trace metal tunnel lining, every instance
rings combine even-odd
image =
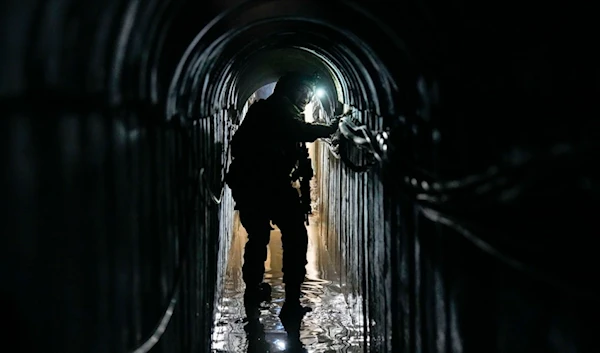
[[[349,37],[349,33],[330,23],[331,18],[325,16],[323,20],[303,18],[296,16],[291,16],[284,22],[282,17],[271,17],[259,21],[251,14],[245,14],[244,18],[254,18],[244,29],[239,27],[241,23],[236,23],[236,28],[240,28],[228,33],[219,34],[220,28],[219,22],[228,22],[228,16],[232,16],[237,12],[233,11],[214,21],[201,32],[188,47],[180,63],[172,81],[167,108],[167,115],[171,116],[184,112],[188,115],[206,116],[211,115],[210,109],[214,109],[214,106],[205,106],[197,113],[193,113],[194,109],[190,108],[177,107],[178,95],[186,96],[190,88],[184,89],[189,83],[184,82],[197,82],[197,74],[208,75],[212,61],[225,63],[232,59],[232,54],[227,54],[226,46],[230,40],[236,40],[247,45],[248,41],[241,35],[249,31],[258,31],[252,38],[262,35],[268,37],[270,33],[281,32],[281,28],[266,25],[285,24],[296,31],[291,37],[296,37],[303,32],[303,26],[323,26],[335,34],[329,37],[330,43],[321,47],[331,46],[334,41],[345,43],[355,48],[349,48],[349,52],[336,54],[324,52],[325,55],[334,55],[339,56],[338,60],[346,61],[350,58],[351,66],[362,66],[361,76],[358,80],[367,82],[368,90],[363,89],[355,94],[362,101],[375,102],[374,110],[380,113],[381,109],[376,102],[378,96],[386,97],[384,112],[392,112],[396,110],[392,105],[394,93],[388,90],[399,86],[387,84],[391,79],[389,72],[384,69],[385,65],[378,60],[374,51],[366,45],[360,37]],[[196,94],[191,91],[193,104],[216,101],[213,95]],[[257,83],[256,87],[245,89],[241,87],[235,87],[241,92],[252,92],[262,86]],[[353,57],[348,57],[348,53],[353,51],[361,51],[363,58]],[[260,40],[254,40],[259,51],[264,49]],[[230,103],[221,101],[219,109],[225,109]],[[319,14],[319,7],[314,7],[312,14]],[[270,80],[274,81],[278,77],[272,77],[267,80],[262,80],[263,84]],[[246,99],[242,97],[236,103],[239,109],[241,102]],[[213,76],[210,81],[218,82],[219,78]],[[307,44],[315,39],[304,38]],[[208,65],[206,69],[201,69],[199,64]],[[308,1],[304,6],[308,7],[314,5]],[[298,42],[294,46],[303,47],[302,42]],[[238,46],[234,46],[234,51],[240,50]],[[270,37],[265,44],[274,39]],[[255,82],[251,77],[248,82]],[[286,38],[288,44],[291,38]],[[205,88],[208,83],[205,78]],[[377,84],[370,81],[377,80]],[[390,39],[391,44],[396,42]],[[360,17],[360,11],[356,16]],[[293,67],[293,61],[289,65]]]
[[[193,77],[192,82],[194,87],[198,87],[205,93],[186,97],[195,103],[190,106],[202,106],[202,102],[211,102],[211,104],[203,106],[217,107],[217,111],[209,112],[205,109],[200,108],[201,114],[197,117],[209,116],[220,117],[222,111],[229,108],[230,104],[240,101],[244,101],[250,93],[266,83],[272,82],[277,76],[266,77],[257,82],[256,77],[265,71],[258,66],[246,65],[242,71],[251,73],[242,76],[236,75],[235,60],[240,54],[237,48],[238,53],[230,59],[223,58],[219,53],[226,52],[228,42],[225,35],[205,48],[204,51],[196,51],[202,55],[190,54],[193,59],[192,65],[189,70],[182,71],[182,63],[186,60],[184,55],[177,72],[185,73],[185,77]],[[350,75],[346,74],[335,77],[335,81],[340,83],[334,84],[332,78],[329,78],[328,90],[337,98],[341,93],[344,98],[348,99],[352,102],[356,101],[356,98],[348,96],[345,80],[351,77],[356,80],[354,84],[360,88],[357,92],[354,88],[349,91],[363,97],[358,101],[373,101],[377,102],[373,82],[363,70],[361,79],[366,79],[372,96],[365,96],[368,94],[356,71],[351,71]],[[361,62],[356,56],[350,56],[350,63],[347,58],[352,49],[340,47],[341,51],[337,53],[337,60],[349,62],[345,68],[331,67],[333,61],[323,62],[325,58],[321,58],[301,47],[301,43],[296,43],[299,49],[288,48],[287,50],[305,53],[304,56],[309,58],[314,55],[313,60],[317,63],[314,68],[318,68],[321,72],[331,73],[332,71],[338,73]],[[260,47],[262,43],[258,40],[257,43],[251,43],[259,47],[258,52],[253,52],[251,48],[249,54],[252,59],[246,58],[245,62],[252,61],[253,58],[255,62],[268,62],[268,57],[260,57],[259,54],[261,50],[268,53],[265,47]],[[232,88],[239,92],[244,92],[241,98],[234,99],[234,102],[231,101],[232,94],[236,96]],[[289,70],[292,69],[298,65],[294,61],[290,61],[287,65],[283,65]],[[174,82],[181,82],[176,73],[171,87],[176,87]],[[194,110],[188,110],[184,114],[194,119],[193,114]],[[214,193],[208,185],[210,181],[207,185],[207,190],[213,199],[215,198]],[[156,333],[151,336],[148,342],[153,342],[157,341]],[[335,88],[339,86],[344,87],[344,92],[338,92]],[[331,56],[333,52],[324,51],[322,55],[327,56]],[[204,73],[206,74],[205,79],[201,81],[197,78]],[[245,29],[241,29],[239,33],[244,33],[244,31],[252,28],[252,25]],[[220,70],[217,69],[216,63],[226,63],[220,65]],[[173,106],[172,101],[174,94],[171,94],[170,106]],[[241,86],[232,84],[235,82],[245,84]],[[171,307],[166,313],[173,312]],[[310,37],[304,40],[311,42]],[[151,347],[152,345],[145,344],[146,347]],[[320,50],[316,46],[313,50]],[[380,110],[376,104],[376,111]],[[330,38],[331,44],[335,41]],[[207,92],[208,87],[213,88]],[[225,87],[228,83],[231,87]],[[248,84],[252,85],[248,90]],[[237,109],[241,108],[238,103]],[[266,20],[265,24],[271,22]],[[183,92],[179,90],[179,95]],[[267,63],[266,67],[270,67]]]
[[[236,130],[241,107],[257,85],[274,81],[285,68],[315,68],[328,73],[344,107],[373,132],[356,142],[380,150],[384,163],[375,163],[349,139],[342,139],[338,150],[319,150],[319,188],[326,190],[319,203],[327,218],[320,234],[336,252],[331,259],[344,282],[345,297],[374,352],[569,351],[595,351],[595,326],[586,324],[598,316],[598,291],[586,269],[594,268],[594,235],[597,203],[598,118],[593,73],[597,61],[593,45],[595,29],[583,19],[572,26],[557,26],[570,4],[560,4],[555,15],[547,11],[553,4],[531,11],[504,6],[488,12],[477,2],[361,1],[361,8],[347,2],[301,1],[251,1],[222,13],[238,1],[140,0],[77,1],[73,0],[7,0],[0,7],[0,103],[4,115],[0,122],[2,234],[2,300],[6,303],[7,341],[20,337],[23,350],[57,352],[126,352],[152,341],[157,352],[197,352],[207,348],[215,305],[227,255],[233,204],[222,177],[228,162],[228,142]],[[283,64],[262,63],[276,53],[294,53]],[[484,253],[481,239],[496,250]],[[512,258],[520,261],[519,266],[505,266]]]

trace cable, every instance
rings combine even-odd
[[[590,195],[596,185],[590,178],[577,177],[581,171],[589,170],[597,158],[599,150],[597,144],[592,141],[586,141],[576,144],[559,143],[542,150],[525,152],[526,158],[516,158],[504,157],[504,162],[490,167],[483,173],[470,175],[463,178],[444,181],[435,180],[430,174],[414,165],[408,163],[408,173],[404,177],[404,190],[409,192],[420,213],[431,221],[447,226],[463,236],[481,250],[513,268],[568,292],[572,292],[580,296],[597,298],[599,294],[581,285],[577,288],[564,277],[540,268],[540,264],[529,264],[509,253],[508,249],[523,251],[539,251],[540,244],[534,243],[526,244],[526,239],[516,239],[508,234],[497,231],[498,235],[490,237],[475,233],[473,221],[481,221],[486,212],[498,212],[499,208],[504,206],[511,207],[530,195],[536,200],[537,191],[540,187],[540,180],[544,180],[549,185],[556,183],[570,188]],[[503,250],[497,246],[501,244],[509,248]],[[459,210],[460,214],[450,215],[455,210]],[[556,176],[556,171],[563,173]],[[479,228],[486,227],[480,223]],[[527,191],[533,191],[528,196]],[[418,180],[416,174],[421,176]]]
[[[344,119],[358,111],[357,108],[351,107],[351,109],[333,119],[333,121],[340,119],[340,135],[360,149],[366,150],[377,159],[377,155],[372,152],[373,148],[369,149],[368,146],[372,146],[372,135],[368,129],[364,126],[358,126],[355,122],[358,120],[350,118],[349,120]],[[371,162],[364,165],[358,165],[350,160],[346,153],[340,153],[339,150],[340,145],[335,143],[334,144],[335,137],[328,139],[322,139],[328,147],[329,151],[333,157],[340,160],[351,170],[358,173],[366,172],[376,165],[376,162]],[[367,137],[360,137],[353,131],[361,131],[361,134]],[[332,119],[329,119],[327,113],[326,116],[325,122],[331,123]]]
[[[217,199],[217,197],[208,184],[207,180],[204,176],[204,172],[205,168],[201,168],[199,172],[203,182],[204,182],[206,190],[208,191],[210,195],[212,200],[217,204],[221,203],[223,198],[225,186],[224,181],[224,179],[223,179],[221,188],[220,195]]]
[[[503,210],[519,212],[514,207],[524,200],[538,202],[537,195],[542,195],[546,185],[561,185],[565,195],[569,195],[568,190],[579,191],[581,195],[598,195],[590,193],[598,186],[590,177],[581,177],[583,171],[592,176],[591,166],[596,162],[599,151],[597,141],[584,141],[556,143],[545,148],[532,149],[516,148],[505,152],[498,161],[481,172],[450,180],[441,180],[406,155],[402,149],[409,149],[412,145],[394,146],[395,160],[383,159],[391,167],[386,170],[403,181],[401,188],[411,198],[420,214],[429,220],[454,230],[480,250],[512,268],[560,289],[584,297],[597,298],[599,293],[587,287],[586,282],[581,282],[553,269],[553,262],[545,257],[553,254],[552,250],[543,250],[535,237],[516,238],[503,231],[493,230],[486,219]],[[377,153],[370,132],[346,120],[343,132],[354,142]],[[528,263],[525,259],[541,251],[543,255]],[[392,130],[392,135],[398,134],[395,141],[407,142],[411,140],[397,138],[401,132]],[[379,146],[384,145],[378,137]],[[387,136],[382,141],[387,144]]]
[[[162,315],[155,326],[153,330],[145,340],[136,348],[129,352],[134,353],[146,353],[150,351],[160,339],[164,333],[173,315],[176,306],[178,302],[178,297],[181,290],[181,284],[183,281],[183,271],[189,260],[189,256],[192,252],[192,246],[182,246],[180,250],[184,253],[181,256],[181,261],[176,271],[176,279],[171,289],[168,303]],[[189,207],[189,218],[188,230],[184,244],[189,243],[193,237],[192,234],[196,234],[192,230],[193,223],[192,219],[194,219],[193,215],[196,211],[195,204],[198,197],[202,175],[202,168],[196,175]],[[189,147],[189,139],[184,137],[182,139],[187,147]],[[175,131],[185,132],[178,129]],[[187,136],[184,132],[182,136]]]
[[[356,125],[356,119],[354,119],[343,116],[340,121],[340,131],[345,138],[353,142],[357,147],[366,149],[380,162],[384,161],[383,152],[376,143],[371,130],[364,125]]]
[[[417,200],[438,204],[448,203],[455,196],[465,199],[468,192],[473,197],[488,195],[495,191],[504,192],[496,202],[507,203],[515,199],[526,190],[526,186],[536,186],[535,179],[540,176],[544,177],[553,170],[558,169],[561,162],[572,164],[578,156],[583,156],[593,160],[598,147],[586,142],[575,145],[557,144],[535,155],[531,153],[531,157],[523,160],[510,160],[501,165],[493,165],[484,172],[463,177],[464,178],[442,181],[436,180],[432,177],[417,177],[413,175],[425,175],[425,172],[409,165],[412,172],[404,176],[404,184],[413,191]]]
[[[583,289],[575,290],[573,284],[558,280],[553,276],[539,269],[525,263],[500,251],[495,247],[478,236],[456,219],[431,208],[423,207],[418,207],[420,213],[430,220],[448,227],[454,230],[463,236],[481,250],[491,255],[506,264],[522,272],[524,272],[539,280],[546,282],[567,292],[572,292],[581,296],[593,298],[597,298],[598,294]]]

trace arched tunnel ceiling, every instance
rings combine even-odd
[[[292,71],[296,71],[309,73],[318,72],[321,76],[323,83],[326,87],[327,91],[333,94],[334,83],[329,76],[329,70],[320,58],[309,52],[298,48],[285,48],[262,51],[257,53],[247,62],[243,66],[239,74],[238,99],[238,104],[244,104],[251,94],[261,87],[265,85],[273,82],[286,73]]]
[[[389,53],[382,49],[398,49],[394,40],[360,9],[344,3],[326,4],[310,1],[289,1],[284,8],[276,1],[255,2],[240,9],[228,12],[203,29],[187,49],[171,82],[167,112],[168,117],[180,114],[193,119],[199,116],[209,116],[223,109],[240,109],[248,97],[257,89],[267,83],[275,81],[286,72],[292,71],[319,72],[333,99],[338,95],[334,88],[341,84],[347,101],[343,102],[362,110],[370,110],[380,114],[394,114],[394,96],[398,96],[399,90],[381,55],[390,60]],[[352,17],[368,26],[360,31],[350,30]],[[386,41],[385,48],[365,43],[374,38]],[[402,52],[396,50],[395,62],[402,62]],[[312,50],[323,57],[318,57],[309,51],[303,51],[299,48]],[[337,86],[332,79],[332,69],[334,73]],[[399,65],[405,71],[408,66]]]

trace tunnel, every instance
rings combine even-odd
[[[596,352],[599,310],[597,285],[598,189],[598,73],[594,11],[581,4],[411,0],[397,1],[238,0],[208,1],[175,0],[4,0],[0,6],[0,154],[2,164],[0,274],[4,324],[2,336],[7,352],[216,352],[213,343],[237,229],[235,203],[224,179],[230,163],[230,143],[257,92],[293,70],[320,74],[323,94],[314,108],[314,120],[330,122],[339,114],[350,112],[336,136],[314,144],[319,224],[316,237],[326,249],[320,256],[333,266],[342,304],[357,329],[358,349],[347,352]],[[311,349],[307,352],[342,352],[344,348]]]

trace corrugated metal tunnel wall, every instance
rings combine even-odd
[[[153,341],[150,335],[164,332],[153,352],[204,352],[209,344],[219,263],[226,261],[227,241],[218,237],[231,229],[231,197],[222,187],[227,148],[231,130],[228,116],[236,112],[218,111],[212,116],[166,121],[164,111],[165,90],[178,58],[155,52],[167,33],[161,11],[170,10],[168,2],[135,4],[120,1],[82,4],[75,2],[8,2],[2,2],[0,56],[0,159],[2,174],[0,193],[1,220],[0,273],[0,297],[6,308],[1,339],[19,352],[128,352]],[[180,56],[191,38],[180,35],[166,45]],[[152,70],[155,91],[148,87]]]
[[[133,110],[114,114],[91,111],[71,111],[68,106],[55,107],[51,110],[19,107],[5,113],[0,125],[3,172],[2,213],[3,250],[3,260],[2,275],[3,283],[2,298],[9,311],[6,315],[8,338],[32,336],[36,341],[18,339],[23,352],[38,351],[41,345],[51,352],[124,352],[135,348],[153,332],[172,300],[177,300],[172,319],[158,344],[158,350],[168,352],[202,351],[210,338],[214,292],[216,288],[218,261],[226,261],[227,241],[219,242],[219,234],[229,234],[230,227],[231,198],[226,194],[220,195],[226,143],[229,131],[222,116],[199,120],[190,128],[153,125],[149,116]],[[222,202],[217,205],[209,188],[222,197]]]
[[[385,351],[381,341],[391,329],[388,316],[390,299],[392,295],[389,269],[390,263],[389,242],[389,234],[386,234],[384,214],[384,196],[380,170],[377,165],[360,172],[341,161],[340,155],[332,153],[328,144],[322,142],[318,144],[318,166],[316,173],[320,198],[319,209],[321,213],[320,232],[326,242],[330,260],[340,275],[340,279],[346,300],[353,315],[356,325],[365,329],[365,339],[369,339],[372,351]],[[363,166],[369,164],[364,155],[354,148],[343,143],[339,152],[353,158],[356,163]],[[353,117],[366,122],[374,130],[381,130],[381,120],[369,115],[368,112],[360,112]]]
[[[186,117],[183,124],[164,122],[164,102],[173,69],[187,45],[211,18],[233,2],[195,6],[175,22],[170,33],[160,32],[168,21],[160,15],[182,4],[165,1],[75,3],[66,1],[8,1],[2,3],[0,57],[0,138],[2,171],[1,208],[1,295],[7,310],[2,338],[24,352],[128,352],[144,341],[163,317],[172,316],[155,352],[196,352],[208,349],[214,297],[228,244],[232,204],[226,189],[221,193],[228,138],[233,130],[228,118],[238,113],[217,109],[215,115]],[[415,193],[423,178],[450,180],[482,171],[515,145],[539,150],[555,142],[595,141],[598,135],[585,118],[599,116],[586,102],[595,102],[594,60],[587,28],[545,32],[551,25],[537,27],[539,32],[524,36],[527,16],[553,21],[555,17],[517,11],[517,24],[504,19],[513,9],[500,10],[493,24],[474,3],[401,2],[396,12],[385,3],[370,0],[368,6],[407,43],[424,77],[422,87],[442,102],[422,117],[385,116],[382,122],[364,114],[359,117],[377,131],[382,125],[400,128],[394,147],[433,172],[410,175],[407,160],[399,158],[360,174],[321,151],[322,206],[329,226],[322,229],[346,284],[346,296],[367,328],[373,352],[595,352],[597,301],[577,296],[514,269],[476,247],[461,234],[422,216]],[[483,207],[474,218],[484,219],[509,234],[508,240],[524,258],[542,258],[583,288],[595,283],[596,187],[597,174],[587,169],[576,176],[585,196],[567,197],[566,181],[580,164],[564,164],[550,169],[536,200],[522,206],[490,207],[482,198],[451,206],[462,211]],[[581,164],[595,166],[597,151]],[[497,23],[519,27],[513,33]]]

